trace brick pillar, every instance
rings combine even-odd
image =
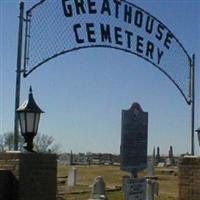
[[[184,157],[179,160],[179,200],[200,200],[200,157],[191,156],[187,156],[185,157]]]
[[[7,153],[0,153],[0,168],[5,170],[9,170],[13,175],[17,181],[17,183],[14,187],[14,190],[17,190],[16,199],[13,200],[56,200],[57,180],[57,162],[56,155],[54,154],[29,153],[16,152],[11,152]]]
[[[17,183],[15,178],[12,173],[8,170],[4,170],[0,169],[0,200],[15,200],[17,197],[16,189]]]

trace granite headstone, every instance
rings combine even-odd
[[[130,109],[126,110],[122,110],[122,117],[121,138],[121,145],[120,149],[121,161],[121,170],[123,170],[131,173],[137,171],[145,169],[147,166],[147,149],[148,127],[148,113],[143,111],[141,107],[138,103],[133,103]]]
[[[105,192],[105,183],[102,177],[100,176],[99,176],[95,178],[95,181],[92,187],[92,191],[90,197],[90,199],[88,200],[106,200],[107,198]]]
[[[146,200],[154,200],[154,195],[157,195],[158,197],[159,191],[159,183],[154,180],[148,179],[146,181],[146,192],[147,190],[146,195]]]

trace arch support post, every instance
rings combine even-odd
[[[23,35],[23,29],[24,11],[24,2],[22,1],[20,1],[19,6],[19,21],[18,34],[18,38],[17,55],[17,59],[16,76],[16,81],[15,98],[15,109],[14,114],[15,112],[14,127],[14,150],[18,150],[18,141],[19,133],[18,118],[17,113],[16,111],[19,106],[20,102],[20,94],[21,76],[21,69],[22,53]]]
[[[195,54],[193,54],[190,67],[191,67],[191,81],[190,79],[191,83],[191,154],[194,155],[195,153],[195,145],[194,141],[195,127],[194,129],[195,121]]]

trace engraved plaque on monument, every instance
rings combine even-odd
[[[121,145],[120,149],[121,159],[121,170],[127,171],[130,172],[138,171],[146,168],[147,166],[147,148],[148,126],[148,113],[143,111],[141,107],[138,103],[133,103],[130,109],[128,110],[122,110],[122,116],[121,137]]]
[[[131,178],[127,176],[123,178],[123,188],[125,200],[145,200],[146,194],[146,179],[144,178]]]

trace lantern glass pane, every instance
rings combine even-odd
[[[36,113],[35,120],[35,122],[34,133],[37,133],[39,123],[40,117],[40,113]]]
[[[200,132],[198,132],[198,137],[199,147],[200,145]]]
[[[32,133],[33,133],[34,129],[35,113],[31,113],[27,112],[26,114],[27,122],[27,132]]]
[[[20,125],[21,131],[22,133],[26,133],[26,126],[25,113],[20,113],[19,115]]]

